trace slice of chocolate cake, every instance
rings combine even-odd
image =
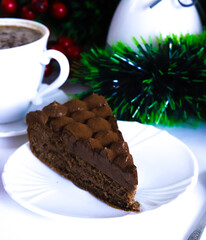
[[[31,151],[44,163],[81,188],[88,191],[96,197],[114,207],[129,211],[139,211],[139,203],[134,200],[138,181],[137,178],[137,169],[133,162],[133,158],[129,152],[128,146],[117,126],[117,121],[112,112],[112,111],[104,97],[93,94],[82,100],[75,99],[62,104],[54,102],[47,106],[41,111],[30,112],[27,116],[26,120],[28,125],[28,135]]]

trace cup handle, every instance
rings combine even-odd
[[[60,68],[60,72],[58,77],[45,89],[39,92],[38,91],[36,95],[32,100],[32,104],[37,105],[43,104],[42,103],[42,97],[52,91],[59,88],[67,79],[70,71],[70,66],[68,60],[65,55],[60,52],[56,50],[52,50],[52,49],[50,50],[46,50],[43,54],[42,58],[40,62],[41,64],[45,65],[49,64],[49,63],[51,59],[55,59],[59,64]]]

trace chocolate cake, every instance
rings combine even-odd
[[[135,195],[138,182],[136,165],[135,166],[127,144],[124,140],[122,134],[118,128],[117,121],[112,112],[105,98],[94,93],[82,100],[74,99],[63,104],[59,104],[58,102],[54,102],[40,110],[28,113],[26,119],[28,126],[28,136],[31,150],[37,158],[54,170],[66,178],[70,180],[79,187],[89,192],[99,199],[114,207],[129,211],[139,212],[139,203],[134,200]]]

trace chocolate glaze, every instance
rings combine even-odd
[[[136,166],[135,166],[127,144],[124,140],[122,135],[118,128],[116,119],[113,114],[112,111],[104,97],[93,94],[82,100],[74,99],[64,104],[60,104],[56,102],[50,104],[41,111],[31,112],[27,115],[27,123],[34,121],[40,122],[46,128],[51,129],[63,139],[66,146],[68,146],[69,151],[80,157],[93,166],[96,167],[108,176],[129,190],[135,189],[138,183]]]

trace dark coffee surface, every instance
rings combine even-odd
[[[6,49],[24,45],[35,41],[41,38],[42,37],[42,33],[40,31],[24,27],[16,26],[0,26],[0,49]]]

